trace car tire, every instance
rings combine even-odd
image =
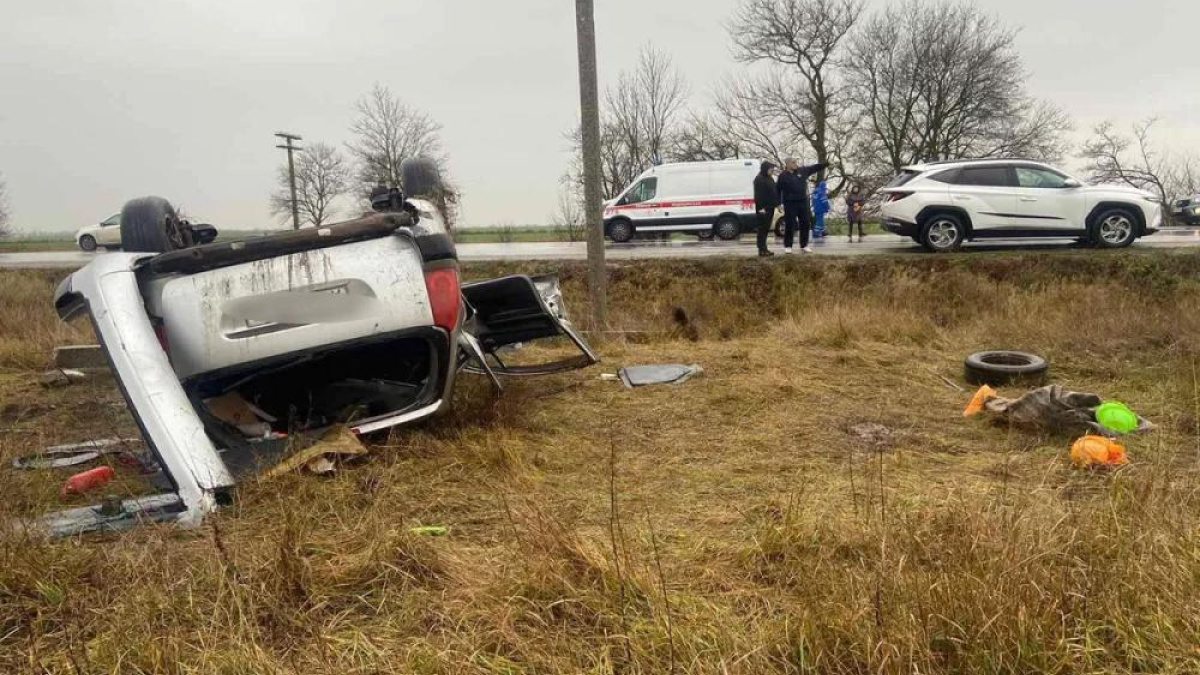
[[[697,238],[702,241],[712,241],[715,236],[713,230],[708,230],[697,233]]]
[[[949,213],[935,213],[927,218],[922,226],[920,243],[929,251],[937,253],[953,252],[960,248],[965,239],[966,229],[960,216]]]
[[[81,250],[88,252],[94,252],[97,248],[97,243],[94,237],[90,235],[84,235],[79,238],[78,244]]]
[[[1093,243],[1102,248],[1123,248],[1132,244],[1137,237],[1137,221],[1133,214],[1126,209],[1118,208],[1104,210],[1094,221],[1091,236]]]
[[[965,379],[971,384],[976,385],[1002,386],[1011,384],[1040,385],[1045,381],[1048,370],[1048,363],[1043,357],[1027,352],[997,350],[978,352],[968,356],[964,362]]]
[[[634,226],[631,221],[624,219],[612,221],[609,227],[609,238],[615,243],[627,243],[633,239],[635,232]]]
[[[435,161],[426,157],[415,157],[404,160],[401,165],[401,172],[402,188],[406,196],[413,197],[433,197],[441,193],[443,189],[443,184],[439,169]]]
[[[151,196],[132,200],[126,203],[121,212],[121,234],[122,248],[128,252],[142,252],[161,253],[186,248],[190,243],[187,233],[181,226],[176,211],[166,199]]]
[[[717,220],[713,229],[714,235],[724,241],[730,241],[737,240],[741,235],[741,223],[736,217],[726,216]]]
[[[781,238],[785,237],[786,231],[786,224],[784,218],[780,218],[775,222],[774,229],[774,233],[776,237]]]

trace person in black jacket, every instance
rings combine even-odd
[[[765,257],[774,255],[767,247],[766,243],[769,230],[776,210],[779,205],[778,191],[772,173],[776,167],[772,162],[764,161],[761,165],[760,171],[754,180],[754,189],[755,207],[757,219],[757,244],[759,256]]]
[[[796,228],[800,229],[801,251],[812,252],[809,242],[809,234],[812,222],[812,215],[808,195],[808,177],[822,171],[828,166],[825,162],[801,167],[794,158],[786,158],[785,163],[785,170],[780,176],[777,183],[779,198],[783,206],[785,218],[785,235],[784,239],[785,253],[792,254]]]

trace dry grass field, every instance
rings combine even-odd
[[[648,262],[611,267],[613,333],[592,336],[605,362],[585,372],[513,383],[501,397],[465,375],[450,417],[375,440],[371,455],[328,478],[300,475],[242,485],[238,503],[195,531],[149,526],[116,536],[49,543],[14,533],[0,539],[0,673],[354,674],[398,673],[1198,673],[1200,662],[1200,254],[1085,253],[842,260]],[[48,444],[135,433],[110,377],[56,391],[36,384],[54,345],[89,341],[88,328],[58,324],[48,300],[60,273],[0,272],[0,522],[55,508],[64,473],[16,472],[9,458]],[[1073,470],[1067,457],[1071,438],[1036,434],[960,416],[970,395],[953,389],[964,355],[982,348],[1029,349],[1048,357],[1054,382],[1122,400],[1159,425],[1155,433],[1128,440],[1132,464],[1116,472]],[[698,362],[705,373],[680,386],[629,390],[598,377],[625,364]],[[579,320],[587,315],[581,266],[562,265],[570,306]],[[467,277],[555,269],[555,265],[467,265]],[[863,422],[884,425],[891,433],[865,439],[854,431]],[[417,536],[417,525],[448,525],[447,537]]]

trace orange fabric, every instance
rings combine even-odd
[[[997,392],[993,388],[988,385],[983,385],[975,394],[963,413],[963,417],[969,417],[977,414],[982,411],[984,404],[989,400],[997,396]]]
[[[1078,469],[1096,465],[1113,467],[1128,464],[1128,459],[1125,447],[1105,437],[1093,435],[1088,435],[1076,440],[1071,449],[1071,460]]]

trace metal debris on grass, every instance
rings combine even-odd
[[[633,388],[644,386],[660,384],[681,384],[694,376],[703,372],[703,368],[696,364],[688,365],[674,364],[633,366],[620,369],[618,375],[626,387]]]

